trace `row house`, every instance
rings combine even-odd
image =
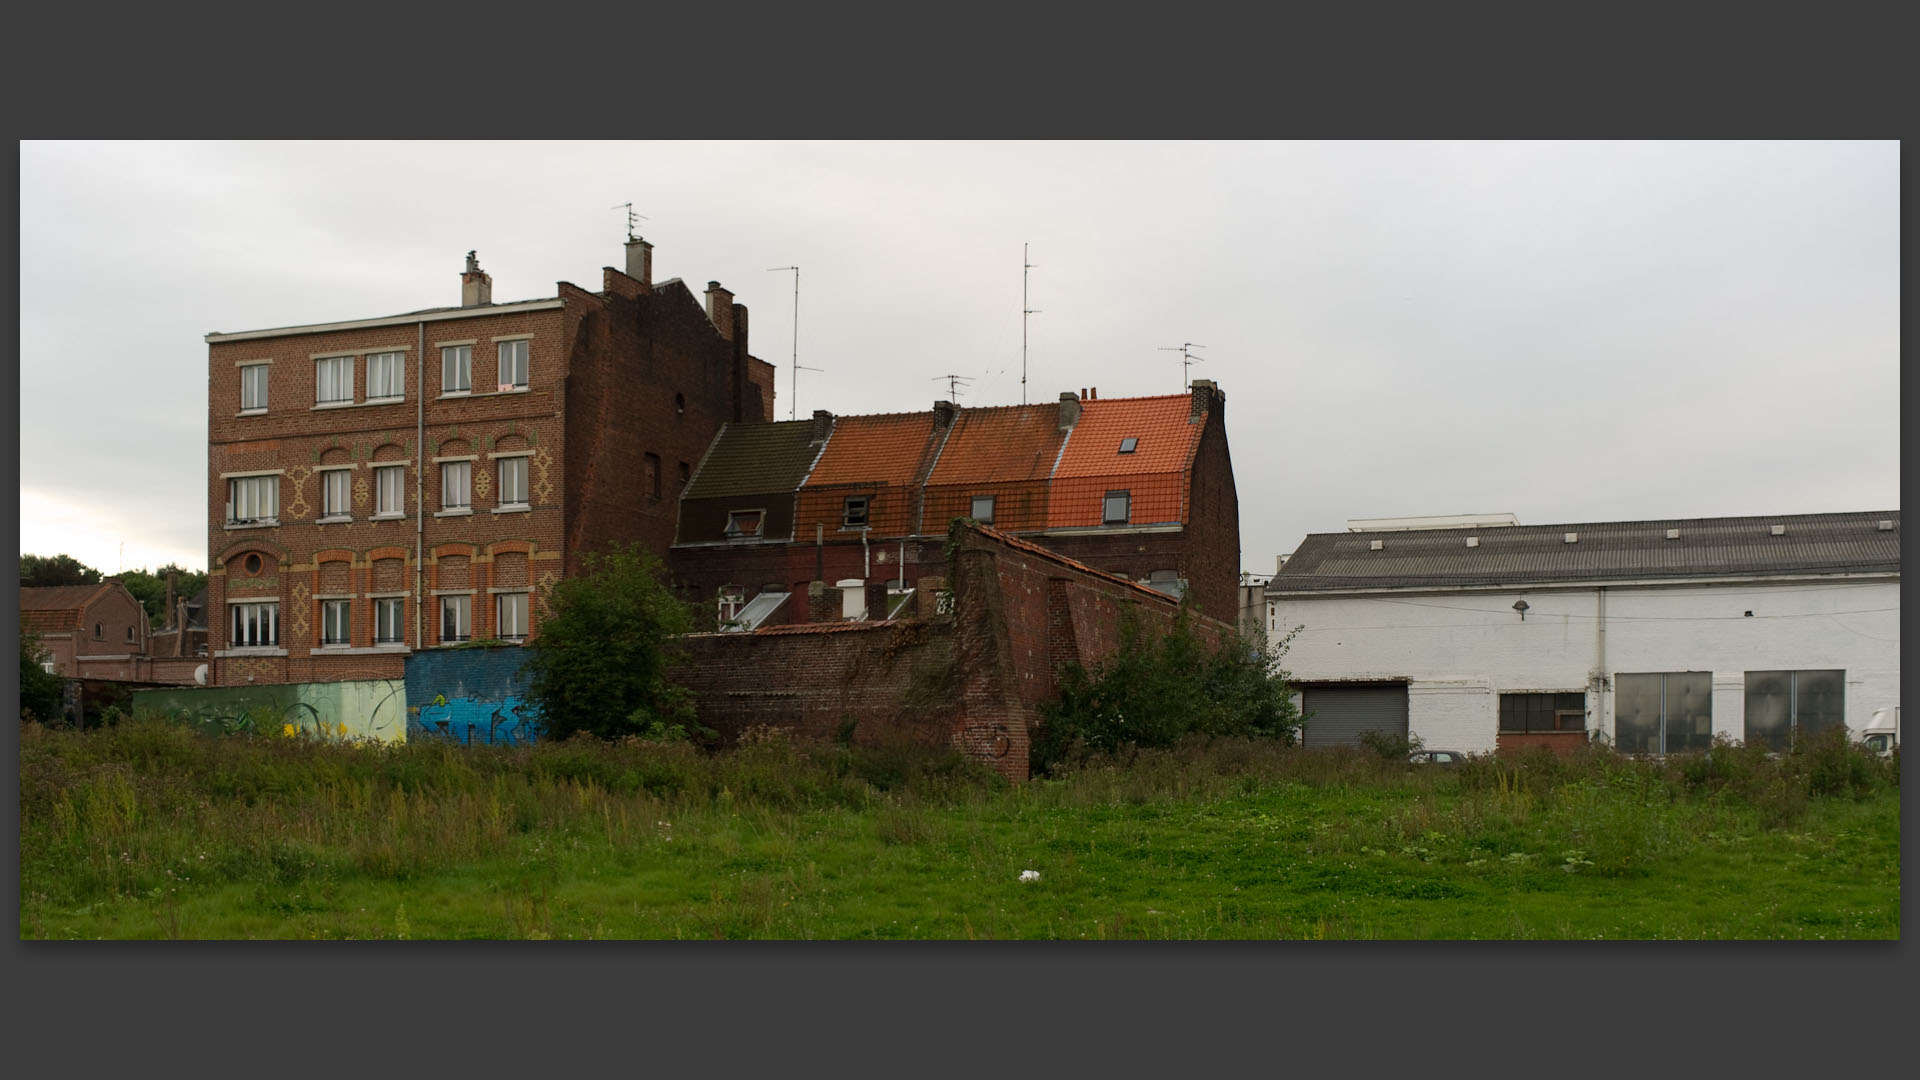
[[[681,499],[680,529],[668,564],[686,599],[711,605],[722,630],[847,618],[888,618],[946,575],[944,542],[950,521],[964,517],[1040,544],[1051,551],[1176,596],[1190,594],[1200,612],[1231,623],[1238,612],[1238,503],[1224,425],[1224,395],[1210,380],[1195,380],[1189,394],[1107,400],[1085,391],[1042,404],[977,409],[938,401],[929,412],[838,417],[821,410],[811,420],[726,427],[717,435]],[[820,600],[825,585],[839,590],[840,604]]]
[[[459,304],[385,317],[209,335],[209,566],[210,684],[398,678],[413,650],[487,639],[524,641],[537,634],[546,597],[557,580],[581,571],[585,555],[633,542],[663,557],[674,538],[677,503],[694,467],[720,427],[772,419],[773,368],[748,353],[748,312],[717,282],[708,283],[705,308],[679,279],[652,282],[652,245],[630,237],[625,272],[607,267],[598,293],[561,281],[551,297],[496,304],[490,277],[468,253]]]

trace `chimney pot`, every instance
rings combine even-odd
[[[468,251],[466,261],[466,268],[462,275],[462,307],[471,307],[491,305],[491,277],[479,268],[476,251]]]

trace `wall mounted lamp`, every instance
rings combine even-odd
[[[1513,605],[1513,609],[1520,614],[1521,620],[1524,621],[1526,611],[1529,610],[1529,604],[1523,599],[1516,601]]]

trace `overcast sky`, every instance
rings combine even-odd
[[[655,279],[719,280],[752,310],[751,351],[776,366],[777,418],[790,415],[794,275],[766,268],[799,265],[798,363],[798,413],[924,410],[961,374],[965,406],[1021,402],[1022,243],[1030,245],[1027,401],[1096,386],[1104,398],[1181,392],[1181,343],[1196,343],[1193,375],[1221,385],[1239,496],[1243,569],[1264,575],[1309,532],[1341,531],[1349,518],[1513,511],[1524,524],[1898,508],[1898,143],[1283,143],[434,143],[23,143],[21,149],[21,550],[70,554],[100,569],[206,564],[207,333],[382,316],[457,302],[465,252],[476,249],[499,302],[553,296],[559,279],[597,290],[603,265],[623,266],[623,202],[632,201],[655,251]]]

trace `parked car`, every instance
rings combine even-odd
[[[1433,765],[1447,767],[1457,767],[1465,761],[1465,755],[1459,752],[1443,750],[1422,750],[1411,753],[1408,760],[1410,764],[1421,765]]]

